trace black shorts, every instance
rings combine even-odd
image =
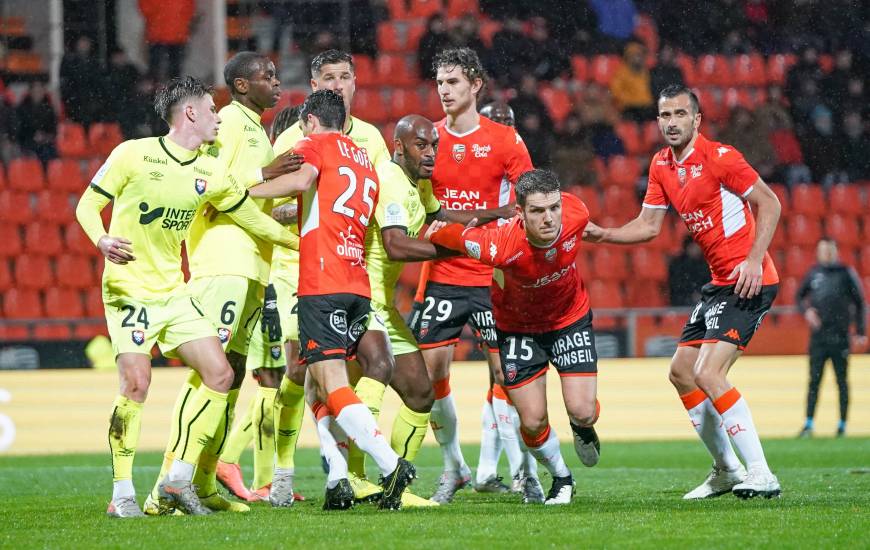
[[[770,309],[778,291],[778,284],[762,286],[762,292],[750,299],[743,299],[734,293],[734,285],[726,286],[718,286],[708,283],[701,289],[701,298],[683,329],[678,346],[698,346],[704,343],[720,341],[736,344],[740,350],[745,349],[764,317]]]
[[[592,311],[569,326],[553,331],[542,333],[519,333],[497,330],[501,363],[506,388],[520,387],[545,374],[549,363],[553,364],[560,376],[597,376],[597,357],[594,334],[592,326]]]
[[[481,340],[492,350],[496,350],[498,346],[489,287],[469,287],[429,282],[426,287],[424,300],[418,307],[417,303],[407,321],[421,349],[440,347],[456,343],[459,339],[464,326],[468,324],[478,333]]]
[[[347,359],[355,354],[357,344],[366,330],[371,312],[370,299],[355,294],[343,293],[325,295],[303,296],[298,297],[298,309],[300,356],[300,362],[310,364],[329,359]]]

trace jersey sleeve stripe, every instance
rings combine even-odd
[[[106,197],[110,200],[114,200],[114,196],[109,193],[94,183],[90,183],[89,186],[92,189],[96,192]]]
[[[655,205],[643,202],[642,205],[643,208],[656,209],[660,209],[667,210],[669,206],[665,205]]]
[[[408,232],[407,227],[402,225],[390,225],[386,226],[379,227],[382,232],[388,229],[399,229],[403,230],[407,235]]]
[[[753,191],[754,187],[755,186],[751,186],[740,196],[743,198],[745,198]]]
[[[247,190],[246,190],[241,200],[239,201],[233,206],[228,209],[222,211],[222,213],[230,213],[238,209],[245,201],[248,198],[249,194]]]

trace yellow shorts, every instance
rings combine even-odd
[[[202,304],[204,313],[217,328],[217,334],[225,351],[233,351],[242,355],[247,354],[252,331],[258,320],[262,308],[264,296],[264,288],[258,281],[235,275],[223,275],[219,276],[201,277],[189,281],[187,285],[190,293]]]
[[[213,337],[215,333],[215,327],[205,315],[197,300],[188,293],[184,292],[164,299],[152,300],[137,300],[130,298],[121,298],[105,304],[105,313],[110,337],[115,357],[122,353],[140,353],[150,356],[152,347],[157,343],[162,353],[169,357],[177,357],[175,350],[182,344],[199,339]]]
[[[290,340],[299,341],[296,288],[287,281],[281,278],[273,278],[272,283],[275,287],[282,334],[282,339],[278,342],[267,341],[268,336],[262,332],[259,316],[251,335],[250,343],[247,355],[246,368],[250,371],[262,368],[285,368],[287,361],[284,343]]]
[[[382,323],[382,328],[373,327],[370,323],[369,330],[385,330],[389,337],[392,353],[395,356],[412,353],[419,350],[416,340],[411,331],[398,311],[394,306],[386,306],[372,300],[371,307],[373,312],[372,319],[375,319]]]

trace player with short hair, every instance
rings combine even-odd
[[[670,367],[670,381],[677,390],[696,430],[714,460],[711,474],[700,486],[684,495],[684,499],[710,498],[731,492],[742,498],[779,496],[782,488],[769,468],[747,403],[726,376],[755,333],[777,294],[779,277],[767,250],[775,230],[781,209],[778,199],[737,149],[708,139],[698,132],[702,117],[698,100],[691,90],[681,85],[670,85],[658,97],[658,124],[667,146],[658,152],[650,163],[648,187],[640,215],[622,227],[605,229],[589,223],[586,239],[593,242],[624,244],[647,242],[659,234],[669,204],[679,213],[710,265],[713,280],[701,289],[701,298],[685,326]],[[746,469],[733,451],[732,442],[746,463]]]
[[[251,189],[252,196],[266,198],[298,195],[301,244],[298,307],[301,356],[320,391],[325,394],[328,411],[347,436],[375,460],[383,476],[380,508],[399,509],[402,494],[415,476],[415,467],[392,450],[381,433],[371,412],[360,400],[348,384],[346,361],[370,340],[384,338],[386,331],[382,325],[367,333],[368,327],[381,324],[378,316],[371,313],[370,286],[365,266],[365,242],[368,225],[375,212],[379,189],[378,176],[365,150],[358,147],[340,131],[345,125],[345,108],[341,95],[328,90],[315,91],[307,98],[300,112],[300,123],[306,137],[294,147],[306,160],[298,172],[282,176]],[[353,504],[354,496],[349,481],[330,468],[324,508],[345,509]]]
[[[266,215],[248,197],[243,185],[227,166],[202,145],[216,140],[220,123],[209,88],[193,77],[173,79],[155,97],[155,109],[171,128],[166,136],[126,141],[115,148],[80,199],[76,211],[78,222],[106,259],[102,286],[108,326],[119,370],[121,390],[115,401],[108,434],[112,453],[114,488],[107,514],[117,517],[144,516],[136,502],[132,480],[132,466],[138,441],[142,405],[147,395],[151,373],[151,349],[156,341],[165,355],[179,356],[198,373],[202,384],[187,393],[185,407],[172,446],[175,454],[167,475],[158,488],[161,503],[197,516],[212,513],[200,501],[192,483],[195,468],[205,447],[228,412],[227,397],[234,377],[213,326],[185,284],[181,266],[181,248],[197,211],[206,203],[229,215],[232,220],[267,242],[296,246],[297,238]],[[112,200],[114,204],[108,235],[99,212]]]
[[[513,205],[512,183],[524,172],[532,168],[531,160],[522,139],[515,130],[480,116],[477,110],[477,99],[486,82],[487,77],[477,54],[467,47],[441,51],[434,60],[438,92],[446,117],[435,125],[441,137],[431,187],[444,208],[454,210],[489,209]],[[424,290],[422,309],[414,313],[410,325],[422,351],[435,391],[435,402],[431,414],[431,426],[442,451],[444,470],[432,499],[442,503],[450,502],[457,491],[471,482],[471,472],[463,457],[459,443],[455,405],[450,394],[449,374],[454,347],[465,325],[469,324],[480,333],[490,352],[486,355],[496,384],[504,383],[498,363],[497,346],[490,294],[491,268],[467,258],[449,258],[432,262],[428,269],[428,281],[421,280]],[[498,482],[493,471],[492,480]]]
[[[573,476],[562,458],[558,439],[548,420],[545,375],[551,362],[559,373],[564,401],[574,436],[577,454],[585,465],[593,466],[598,463],[600,448],[594,426],[599,414],[597,398],[597,359],[588,293],[576,267],[576,258],[589,214],[585,204],[575,196],[560,192],[560,184],[553,172],[532,170],[521,175],[515,186],[518,217],[499,227],[464,227],[454,224],[436,231],[429,239],[434,243],[455,250],[496,269],[492,293],[499,350],[505,386],[519,413],[523,441],[533,455],[552,475],[553,483],[545,501],[540,491],[534,499],[526,494],[524,503],[541,502],[550,505],[570,503],[574,490]]]

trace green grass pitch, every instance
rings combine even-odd
[[[482,495],[462,490],[452,505],[427,510],[379,511],[372,505],[360,505],[348,512],[322,512],[323,477],[316,450],[300,450],[297,457],[297,486],[309,499],[289,509],[272,509],[266,504],[254,505],[251,514],[220,514],[205,518],[175,517],[114,520],[103,515],[111,492],[109,454],[0,458],[0,548],[203,548],[413,548],[539,548],[543,547],[608,548],[870,548],[870,438],[775,440],[765,441],[767,456],[784,489],[780,499],[743,501],[728,495],[710,501],[682,502],[681,495],[699,483],[707,473],[708,461],[699,441],[611,443],[604,438],[600,465],[584,469],[569,445],[562,448],[577,480],[577,494],[571,506],[548,508],[521,504],[516,495]],[[440,472],[440,452],[426,446],[417,461],[419,478],[413,486],[418,494],[429,496]],[[142,452],[136,460],[135,479],[140,503],[158,471],[160,455]],[[466,446],[465,457],[475,464],[478,448]],[[249,453],[243,457],[246,479],[251,477]],[[541,474],[545,490],[549,489],[549,476]]]

